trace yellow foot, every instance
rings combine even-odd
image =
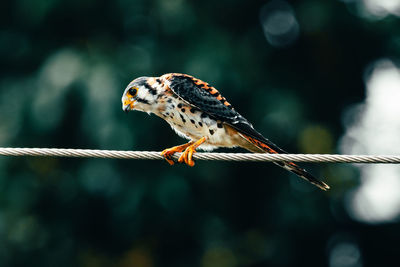
[[[188,165],[192,167],[194,166],[193,155],[196,151],[197,147],[201,145],[202,143],[206,141],[207,138],[206,137],[202,137],[202,138],[188,146],[179,158],[178,161],[180,163],[184,162]]]
[[[192,167],[193,167],[195,163],[194,162],[192,158],[193,157],[193,153],[197,152],[196,151],[192,146],[189,146],[182,154],[179,158],[178,161],[180,163],[184,162],[188,165]]]
[[[170,165],[174,165],[175,162],[174,161],[172,157],[176,152],[180,152],[184,151],[187,147],[193,144],[195,142],[189,142],[189,143],[178,146],[173,147],[168,149],[163,150],[161,154]]]

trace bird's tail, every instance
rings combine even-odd
[[[280,166],[306,180],[312,184],[316,186],[325,191],[331,188],[328,185],[321,181],[317,179],[312,175],[302,168],[296,164],[292,162],[273,162]],[[258,148],[268,153],[277,154],[285,154],[286,152],[281,149],[270,141],[266,139],[261,141],[242,133],[240,135]]]

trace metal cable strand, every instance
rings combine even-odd
[[[265,161],[272,162],[283,161],[306,162],[320,162],[343,163],[400,163],[400,156],[384,155],[346,155],[324,154],[282,154],[250,153],[197,153],[192,157],[196,160],[240,161]],[[131,151],[109,150],[72,149],[40,148],[0,148],[0,156],[35,156],[58,157],[106,158],[123,159],[144,159],[159,160],[163,159],[159,152],[149,151]],[[177,160],[181,153],[177,153],[172,157]]]

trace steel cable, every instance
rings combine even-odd
[[[277,154],[255,153],[211,153],[202,152],[194,154],[193,159],[198,160],[238,161],[264,161],[273,162],[282,161],[305,162],[319,162],[342,163],[400,163],[400,156],[390,155],[349,155],[327,154]],[[149,151],[132,151],[110,150],[73,149],[47,148],[0,148],[0,156],[19,156],[52,157],[65,157],[88,158],[102,158],[125,159],[142,159],[159,160],[163,159],[159,152]],[[181,155],[177,152],[173,157],[176,159]]]

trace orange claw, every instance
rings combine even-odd
[[[206,141],[207,138],[206,137],[202,137],[202,138],[188,146],[179,158],[178,161],[180,163],[184,162],[188,165],[192,167],[194,166],[193,154],[195,153],[198,146],[199,146]]]
[[[167,150],[164,150],[161,154],[170,165],[174,165],[174,160],[172,158],[172,154],[174,153],[170,154],[165,152]]]
[[[184,151],[187,147],[191,146],[194,142],[189,142],[189,143],[177,146],[163,150],[161,154],[170,165],[174,165],[175,162],[174,161],[171,156],[177,152],[181,152]]]
[[[182,154],[179,158],[178,161],[180,163],[184,162],[188,165],[192,167],[193,167],[195,163],[194,162],[192,158],[193,157],[193,153],[197,152],[196,151],[192,146],[189,146]]]

